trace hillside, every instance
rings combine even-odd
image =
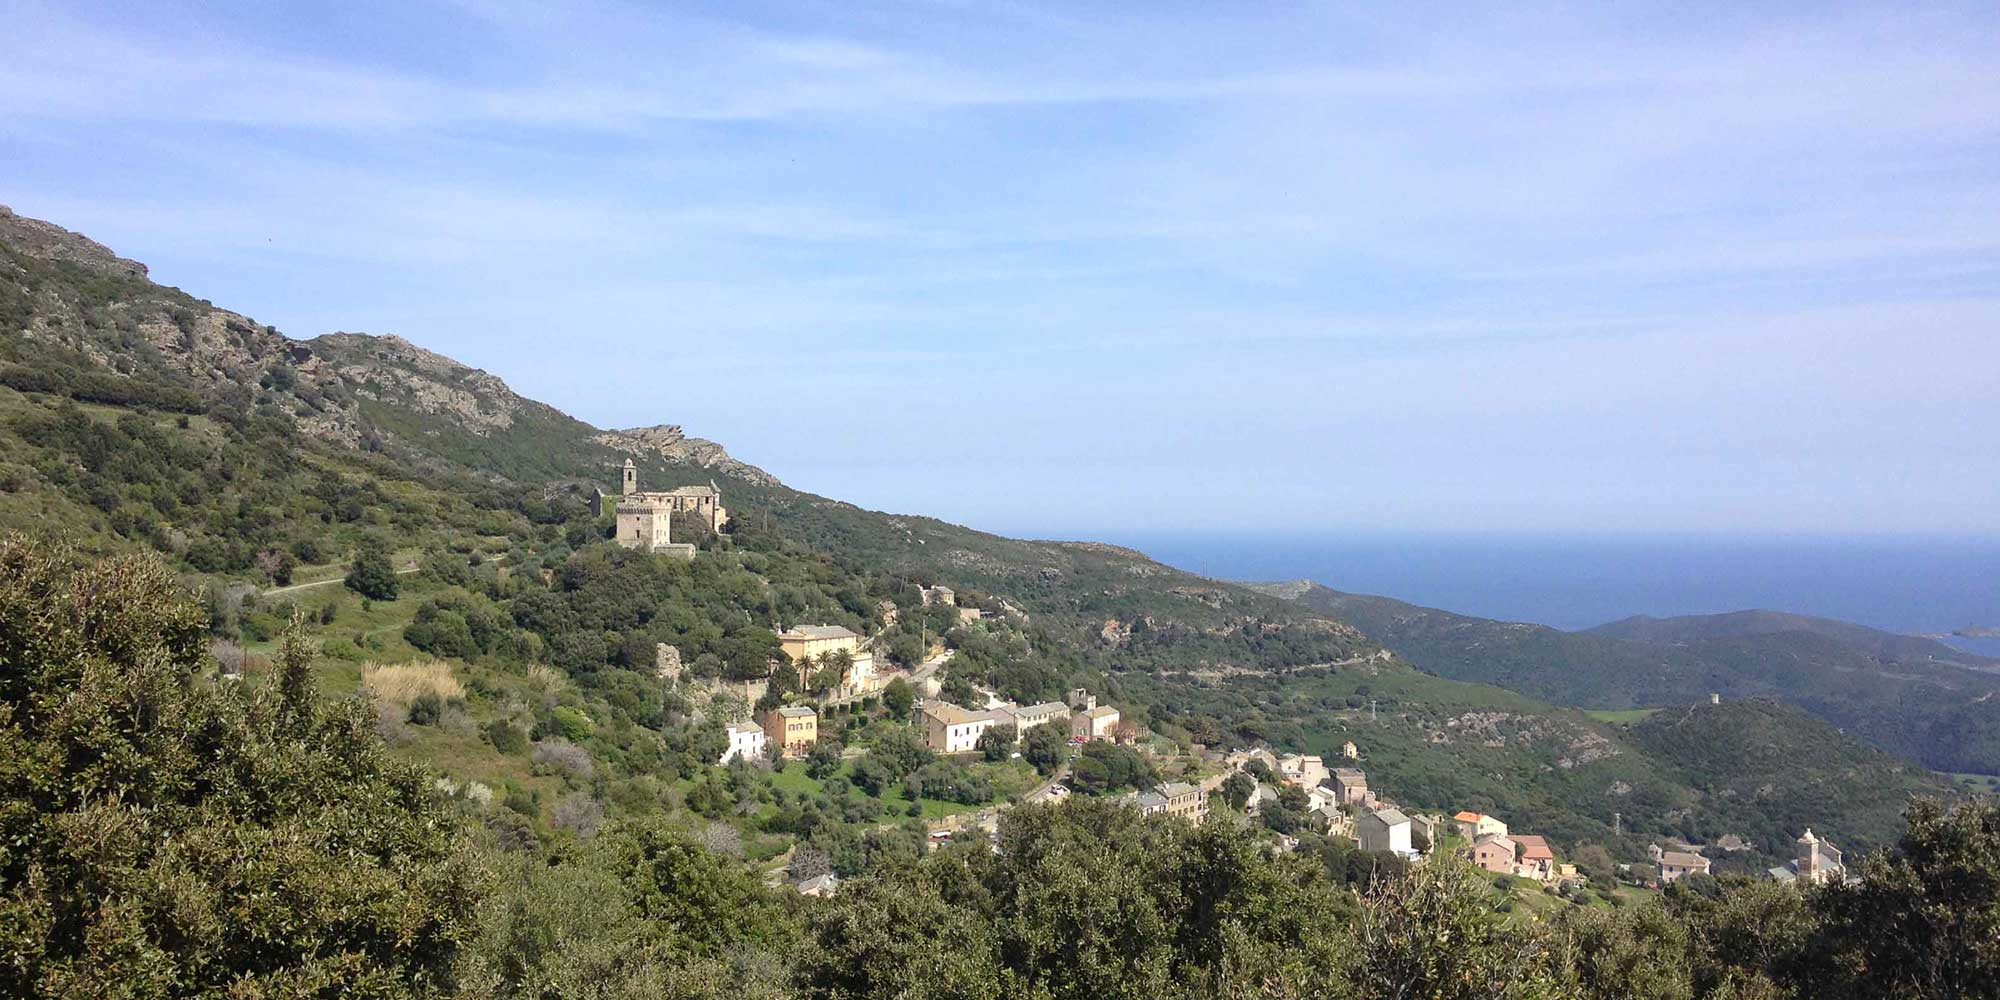
[[[1348,594],[1315,584],[1288,583],[1258,587],[1352,623],[1422,669],[1447,677],[1494,684],[1563,704],[1608,709],[1689,703],[1716,693],[1730,699],[1767,698],[1795,705],[1841,728],[1942,771],[2000,773],[2000,676],[1991,671],[2000,664],[1920,637],[1899,636],[1842,622],[1764,611],[1670,619],[1634,618],[1582,632],[1566,632],[1541,625],[1493,621],[1374,596]]]
[[[347,698],[405,667],[443,706],[370,695],[393,753],[489,790],[484,820],[510,837],[586,832],[606,815],[660,815],[730,826],[755,860],[812,844],[854,871],[873,863],[867,832],[905,819],[958,813],[1017,794],[1035,780],[1017,763],[939,763],[881,774],[850,761],[825,774],[739,772],[714,766],[721,723],[749,708],[718,696],[728,682],[770,679],[778,698],[800,683],[772,670],[776,628],[826,621],[870,635],[891,665],[910,666],[946,643],[957,653],[940,677],[959,692],[977,685],[1026,702],[1056,698],[1079,684],[1102,694],[1159,737],[1151,746],[1176,768],[1203,768],[1194,748],[1263,745],[1326,753],[1348,737],[1364,743],[1382,788],[1414,808],[1492,808],[1569,845],[1603,840],[1629,856],[1653,837],[1737,835],[1765,850],[1785,837],[1793,806],[1722,800],[1703,764],[1547,701],[1516,678],[1463,677],[1523,689],[1529,696],[1417,672],[1364,633],[1372,619],[1182,572],[1115,545],[1006,539],[927,517],[881,513],[798,491],[674,425],[606,431],[513,392],[499,377],[395,338],[342,332],[302,341],[147,279],[144,266],[48,224],[1,216],[0,234],[0,528],[64,533],[89,552],[156,552],[205,594],[217,655],[256,664],[295,609],[319,629],[318,684]],[[611,546],[596,494],[628,454],[650,488],[717,481],[734,517],[722,535],[701,534],[691,563]],[[1818,760],[1853,760],[1842,776],[1886,788],[1940,790],[1822,727],[1788,770],[1765,776],[1788,787],[1823,787]],[[873,754],[908,730],[876,703],[828,719],[827,737]],[[1829,804],[1813,821],[1859,846],[1887,841],[1899,806],[1883,798],[1852,812]],[[368,596],[338,585],[351,561],[380,552],[397,583]],[[973,626],[922,602],[917,587],[941,581],[993,616]],[[663,684],[652,670],[662,643],[684,657],[686,685]],[[1762,740],[1771,720],[1743,716],[1738,739]],[[1519,657],[1525,677],[1544,659],[1531,649]],[[901,827],[886,852],[911,846]],[[1622,651],[1627,640],[1583,638]]]

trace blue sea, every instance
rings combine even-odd
[[[1339,590],[1381,595],[1476,616],[1580,629],[1636,614],[1666,616],[1764,608],[1835,618],[1908,634],[1938,634],[1969,626],[2000,627],[2000,538],[1800,538],[1752,539],[1703,537],[1577,538],[1394,536],[1332,537],[1144,534],[1108,538],[1181,568],[1215,578],[1267,581],[1309,578]],[[1944,640],[1970,651],[2000,657],[2000,638]]]

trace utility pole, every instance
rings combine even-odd
[[[1614,812],[1614,836],[1619,836],[1622,824],[1622,813],[1618,812]]]
[[[1375,723],[1377,720],[1377,704],[1376,700],[1371,698],[1370,702],[1371,712],[1371,723]]]

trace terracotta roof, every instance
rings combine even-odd
[[[1669,865],[1677,867],[1707,869],[1710,860],[1698,854],[1673,851],[1668,851],[1663,854],[1661,861],[1662,865]]]
[[[1480,819],[1484,818],[1482,814],[1469,811],[1459,811],[1453,818],[1459,821],[1476,822]]]
[[[1523,849],[1522,860],[1553,860],[1554,856],[1544,837],[1535,835],[1518,835],[1511,838]]]

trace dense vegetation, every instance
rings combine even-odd
[[[1795,706],[1940,771],[2000,773],[2000,664],[1932,641],[1801,616],[1759,612],[1667,620],[1634,619],[1583,632],[1566,632],[1542,626],[1492,621],[1314,585],[1296,593],[1299,603],[1352,622],[1425,670],[1448,677],[1496,685],[1577,707],[1613,709],[1689,703],[1717,692],[1728,698],[1772,698]]]
[[[270,687],[219,681],[206,664],[204,609],[149,557],[80,564],[70,551],[0,541],[0,835],[0,983],[10,995],[234,996],[1105,997],[1989,997],[2000,995],[2000,808],[1914,804],[1898,848],[1868,858],[1857,881],[1799,891],[1765,883],[1694,878],[1654,902],[1616,911],[1572,907],[1537,925],[1495,914],[1483,878],[1453,859],[1407,869],[1363,866],[1338,850],[1275,854],[1227,821],[1193,828],[1102,802],[1016,809],[1003,820],[997,853],[975,839],[885,863],[826,900],[777,894],[696,837],[656,820],[625,820],[556,847],[493,838],[412,769],[388,761],[356,705],[326,706],[312,692],[302,622],[289,631]]]

